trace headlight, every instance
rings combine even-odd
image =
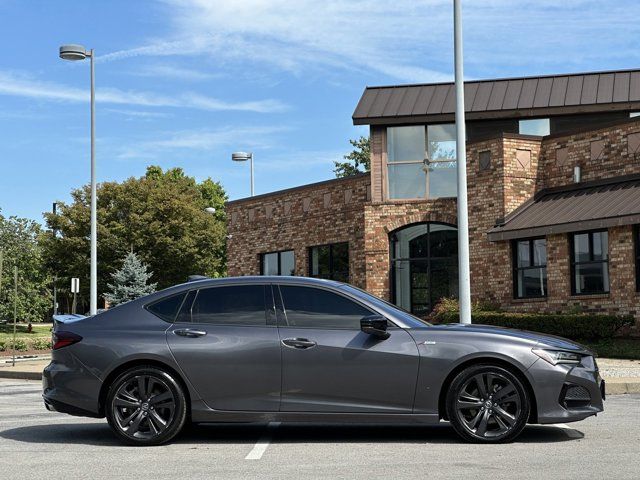
[[[534,348],[532,352],[542,359],[553,365],[562,364],[571,364],[576,365],[580,363],[582,355],[574,352],[559,350],[550,350]]]

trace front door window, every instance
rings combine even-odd
[[[409,226],[391,233],[393,301],[399,306],[417,315],[423,316],[429,314],[437,302],[444,297],[457,296],[458,288],[457,241],[457,228],[448,225],[436,223],[423,223]]]

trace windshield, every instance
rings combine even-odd
[[[373,295],[361,289],[348,284],[341,284],[340,288],[358,296],[366,296],[367,301],[379,308],[386,311],[390,310],[392,314],[400,318],[410,324],[414,324],[417,322],[423,326],[431,326],[430,323],[391,303]]]

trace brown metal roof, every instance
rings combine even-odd
[[[468,119],[506,118],[632,109],[640,108],[640,69],[632,70],[488,80],[465,82],[465,106]],[[353,115],[353,124],[379,124],[454,121],[455,95],[453,83],[437,83],[433,84],[366,87]]]
[[[497,225],[488,232],[489,241],[497,241],[587,230],[640,223],[640,176],[634,175],[552,189],[544,190],[510,214],[503,223]]]

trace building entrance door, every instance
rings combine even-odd
[[[393,300],[395,304],[419,316],[427,316],[442,297],[457,297],[458,283],[457,238],[457,230],[454,226],[432,222],[411,225],[392,232],[390,236],[391,246],[391,278],[393,289]]]

